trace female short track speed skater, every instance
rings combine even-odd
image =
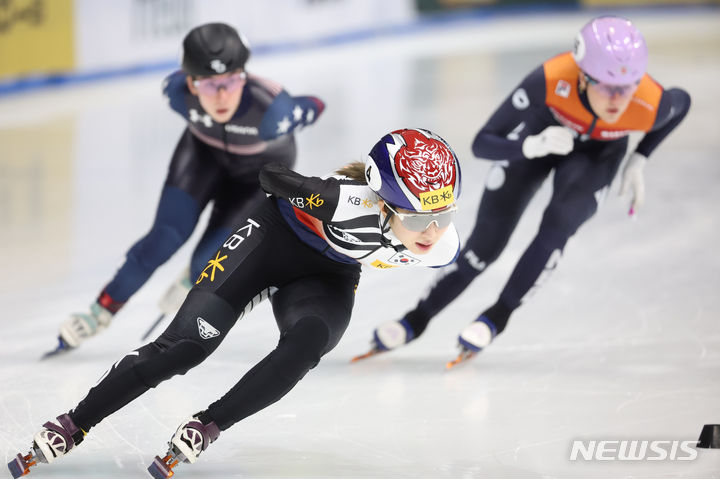
[[[158,384],[201,363],[217,348],[253,298],[273,287],[272,309],[280,331],[278,346],[241,378],[221,399],[179,424],[164,458],[156,457],[149,470],[155,478],[169,477],[177,461],[195,462],[199,454],[227,428],[280,399],[338,343],[349,322],[362,265],[379,269],[416,266],[440,267],[455,261],[459,250],[459,239],[452,221],[461,184],[460,162],[450,147],[438,136],[426,130],[406,129],[386,134],[371,150],[365,162],[352,163],[327,178],[306,177],[277,164],[264,167],[259,176],[263,189],[272,195],[240,223],[208,262],[169,327],[154,341],[134,351],[115,363],[101,380],[73,410],[46,424],[35,436],[30,454],[17,456],[8,466],[16,477],[26,472],[33,462],[51,462],[75,448],[94,425]]]
[[[87,312],[74,314],[60,325],[58,351],[73,348],[108,327],[114,315],[149,278],[155,270],[172,256],[190,236],[204,208],[212,201],[213,211],[205,231],[192,255],[190,266],[160,301],[160,307],[167,315],[176,312],[190,287],[190,278],[198,276],[211,253],[215,251],[234,226],[264,199],[257,177],[262,166],[274,161],[292,167],[296,158],[294,129],[314,122],[324,109],[324,103],[312,96],[291,97],[278,83],[246,72],[245,65],[250,55],[248,43],[233,27],[220,23],[208,23],[192,29],[183,40],[182,69],[171,74],[164,81],[163,90],[170,107],[187,121],[187,125],[175,149],[162,190],[154,222],[149,232],[129,249],[124,263]]]
[[[430,320],[452,301],[501,254],[527,205],[550,172],[554,172],[552,197],[544,212],[538,232],[517,263],[498,300],[460,333],[458,340],[461,352],[456,361],[448,363],[448,368],[486,347],[505,329],[512,312],[521,305],[526,294],[556,267],[567,241],[597,211],[599,198],[605,196],[628,149],[628,134],[632,131],[644,132],[644,136],[630,156],[623,171],[621,194],[632,192],[630,214],[634,215],[644,200],[643,170],[651,153],[682,121],[690,108],[690,96],[680,88],[665,89],[646,73],[648,55],[645,41],[635,26],[623,17],[603,16],[592,20],[583,27],[576,38],[574,50],[555,56],[530,73],[493,114],[477,135],[472,146],[474,155],[497,162],[489,173],[473,230],[454,265],[446,269],[424,298],[400,320],[383,323],[374,331],[373,348],[380,351],[396,348],[413,340],[423,333]]]

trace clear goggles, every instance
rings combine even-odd
[[[435,222],[438,229],[442,229],[452,224],[458,206],[454,204],[447,208],[439,212],[419,213],[401,213],[396,210],[387,203],[385,205],[402,223],[405,228],[414,232],[423,232]]]
[[[236,72],[224,77],[214,77],[216,76],[196,79],[193,81],[193,85],[197,88],[198,92],[204,95],[216,95],[221,89],[225,89],[226,93],[232,93],[243,87],[247,78],[247,74],[244,72]]]
[[[601,82],[590,76],[585,73],[582,73],[589,84],[593,85],[598,92],[602,95],[611,98],[616,95],[623,97],[626,97],[633,94],[636,90],[639,84],[639,81],[634,83],[621,85],[613,85]]]

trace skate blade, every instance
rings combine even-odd
[[[178,458],[171,454],[167,454],[162,460],[159,456],[155,456],[153,463],[148,467],[148,471],[154,479],[166,479],[172,477],[174,474],[173,468],[180,462]]]
[[[145,333],[142,337],[140,341],[145,341],[152,333],[163,320],[165,317],[165,313],[162,313],[155,321]]]
[[[449,370],[460,364],[465,362],[477,355],[477,352],[465,349],[459,353],[456,359],[453,360],[446,363],[446,370]]]
[[[386,352],[385,351],[377,349],[372,349],[366,353],[359,355],[356,356],[351,359],[351,363],[352,363],[365,359],[375,356],[384,352]]]
[[[18,454],[13,460],[8,463],[8,468],[13,478],[18,478],[23,476],[29,474],[30,470],[29,470],[32,466],[36,465],[36,460],[31,452],[25,456]]]
[[[63,341],[61,337],[58,337],[58,344],[55,349],[52,350],[43,354],[40,359],[42,360],[57,356],[63,354],[72,350],[73,348]]]

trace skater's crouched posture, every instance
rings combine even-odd
[[[240,379],[226,394],[203,411],[182,422],[170,442],[170,448],[164,460],[158,457],[148,470],[156,477],[169,477],[176,461],[193,462],[225,429],[280,399],[340,341],[350,319],[362,264],[379,269],[413,266],[444,266],[454,261],[459,251],[459,239],[452,221],[460,188],[460,169],[457,157],[445,141],[427,130],[405,129],[386,134],[373,148],[364,163],[352,163],[326,178],[305,177],[280,165],[268,165],[260,172],[261,187],[272,195],[237,227],[208,262],[170,326],[156,340],[128,354],[110,368],[103,378],[72,411],[45,425],[35,436],[30,455],[17,457],[9,466],[17,478],[33,461],[50,462],[72,450],[92,427],[154,386],[175,375],[183,374],[206,359],[217,347],[254,299],[273,289],[272,307],[281,334],[277,347]]]
[[[57,352],[70,350],[108,328],[116,314],[149,279],[190,237],[204,209],[212,202],[212,214],[201,238],[195,248],[187,269],[162,298],[160,308],[169,317],[176,312],[192,285],[190,278],[197,277],[210,256],[233,230],[234,226],[256,208],[265,197],[258,182],[259,170],[268,163],[280,163],[292,168],[296,158],[295,132],[314,123],[324,110],[324,102],[313,96],[292,96],[277,82],[249,73],[245,68],[251,52],[243,36],[228,24],[208,23],[192,29],[183,40],[182,69],[169,75],[163,83],[163,92],[169,107],[183,118],[187,126],[178,142],[169,165],[153,224],[148,233],[130,248],[121,267],[85,312],[72,314],[60,325]]]
[[[631,216],[642,205],[644,197],[644,168],[652,152],[681,122],[690,108],[690,96],[680,88],[664,88],[646,73],[648,54],[644,39],[635,26],[624,18],[608,16],[594,19],[583,27],[576,38],[574,50],[553,57],[531,72],[502,103],[478,133],[472,146],[473,152],[478,157],[496,161],[488,176],[474,227],[455,264],[448,268],[416,306],[399,320],[381,324],[374,333],[375,348],[382,351],[397,348],[419,337],[433,318],[457,297],[501,255],[527,206],[546,178],[553,172],[552,194],[536,234],[519,259],[496,303],[485,310],[459,334],[460,360],[487,347],[506,327],[511,315],[557,266],[567,242],[596,212],[628,150],[630,132],[640,132],[644,135],[630,155],[622,174],[622,191],[632,191]]]

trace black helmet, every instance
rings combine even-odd
[[[250,54],[250,50],[246,42],[233,27],[222,23],[208,23],[192,29],[186,36],[183,41],[182,70],[187,74],[193,76],[211,76],[243,68]]]

